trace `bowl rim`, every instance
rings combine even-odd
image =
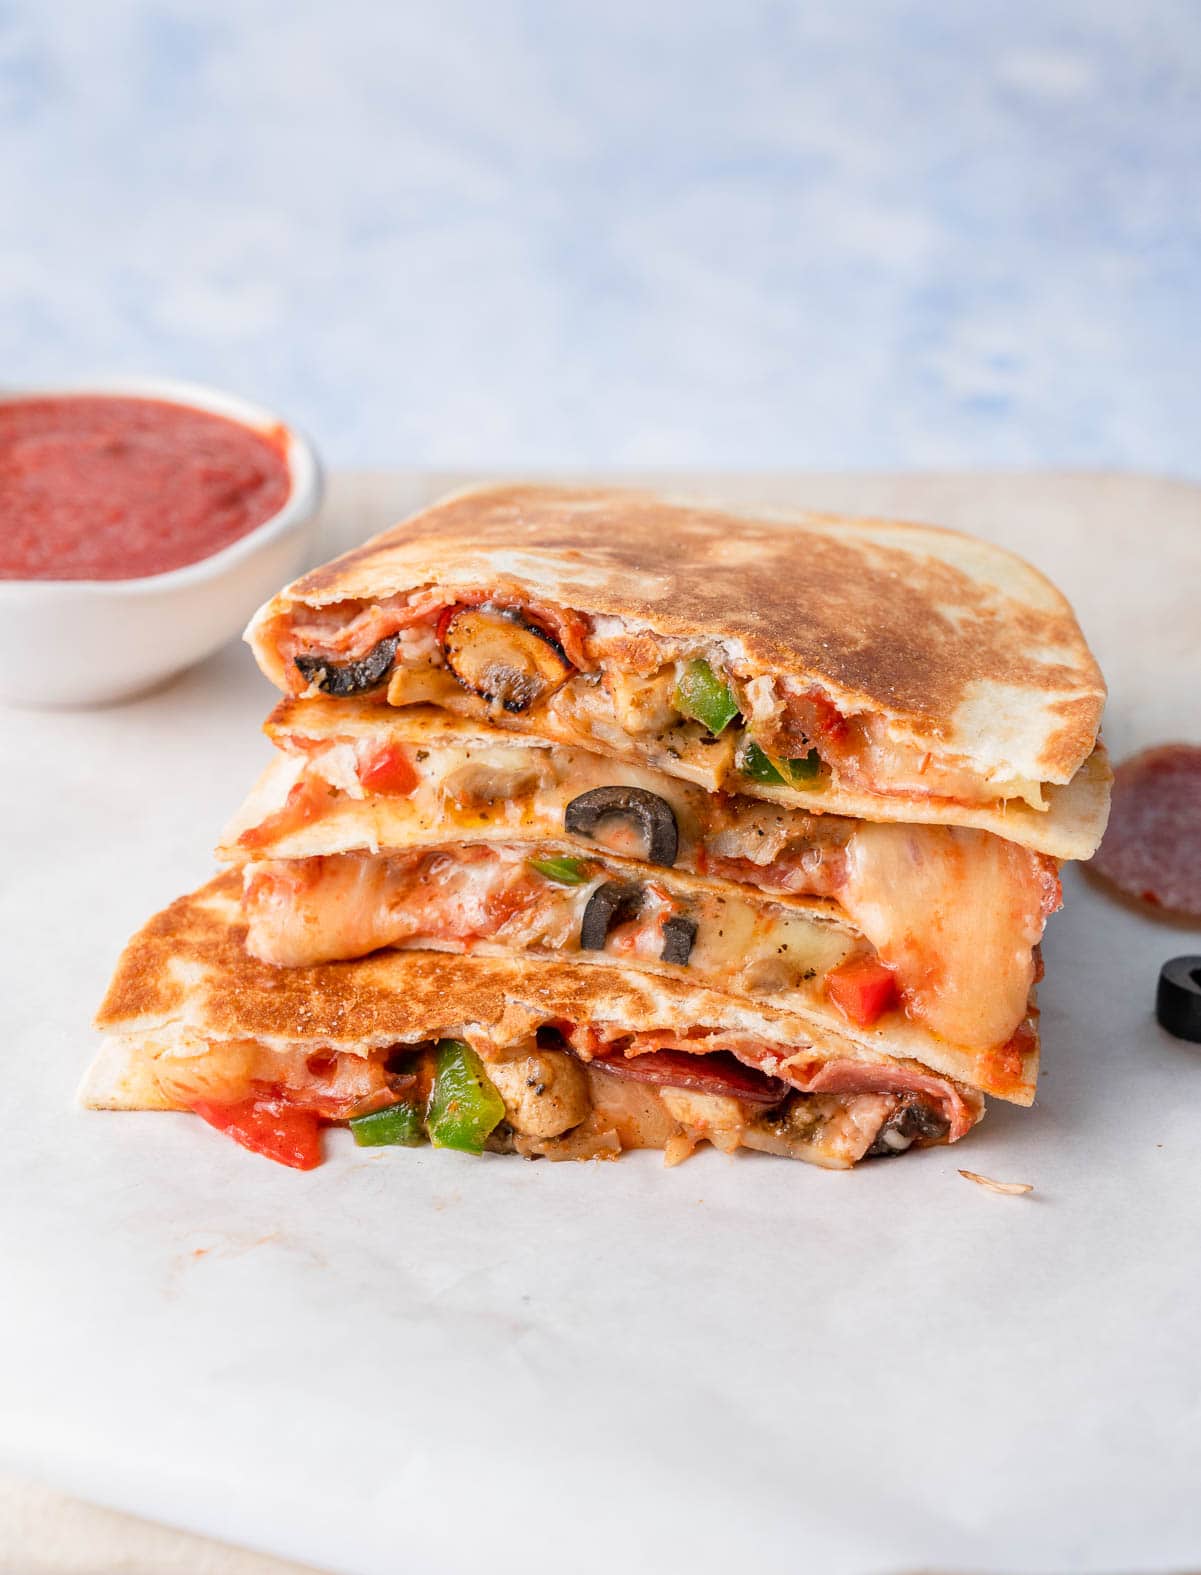
[[[0,579],[0,603],[22,597],[73,594],[83,597],[110,595],[144,596],[179,590],[220,576],[264,546],[313,517],[323,497],[322,467],[312,443],[299,429],[264,406],[212,386],[179,379],[145,376],[128,376],[39,385],[0,387],[0,404],[59,397],[130,397],[160,400],[222,416],[257,432],[282,432],[290,484],[289,493],[281,508],[245,535],[195,562],[153,575],[113,579]]]

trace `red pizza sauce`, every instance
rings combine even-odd
[[[221,416],[160,400],[111,396],[67,396],[0,402],[0,580],[113,580],[151,576],[202,560],[261,525],[282,507],[291,489],[282,430],[267,436]]]

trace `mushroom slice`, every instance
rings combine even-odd
[[[630,821],[645,838],[647,861],[667,868],[674,865],[678,851],[678,826],[672,806],[660,796],[644,789],[626,786],[611,786],[591,790],[572,800],[565,809],[565,830],[571,834],[592,839],[600,822],[611,817],[621,817]]]
[[[564,683],[574,669],[552,637],[524,621],[519,615],[478,608],[461,608],[446,621],[442,633],[443,653],[447,664],[464,688],[510,713],[521,713]]]
[[[583,1120],[590,1110],[587,1075],[581,1062],[567,1051],[534,1049],[523,1055],[489,1060],[485,1065],[489,1079],[500,1094],[506,1108],[506,1117],[516,1134],[535,1137],[557,1137]]]
[[[315,655],[299,655],[295,657],[295,666],[309,683],[315,683],[320,691],[333,696],[342,697],[363,693],[378,687],[386,678],[394,660],[398,642],[397,635],[382,638],[362,659],[344,663],[338,663],[329,658]]]
[[[441,788],[444,797],[461,810],[476,811],[501,803],[516,802],[529,797],[542,785],[545,773],[537,766],[523,763],[504,766],[482,761],[473,761],[459,767],[448,775]]]
[[[461,687],[450,673],[443,668],[401,665],[395,668],[389,679],[387,697],[388,704],[397,708],[423,704],[452,705],[454,701],[463,699]]]

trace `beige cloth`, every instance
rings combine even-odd
[[[319,1575],[313,1568],[242,1550],[82,1502],[42,1485],[0,1476],[0,1575]]]

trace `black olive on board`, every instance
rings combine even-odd
[[[309,683],[316,682],[318,689],[329,695],[342,697],[363,693],[379,686],[388,675],[394,659],[398,642],[397,636],[390,636],[381,640],[361,659],[346,663],[337,663],[326,657],[307,655],[295,656],[295,665]]]
[[[642,892],[639,887],[615,881],[603,884],[594,891],[589,899],[582,918],[580,936],[580,948],[586,950],[603,950],[609,933],[616,923],[635,916],[642,903]]]
[[[660,956],[661,961],[682,966],[687,966],[698,928],[696,921],[683,915],[675,915],[668,919],[663,927],[664,944]]]
[[[674,812],[670,804],[658,795],[637,787],[611,786],[591,790],[575,798],[565,808],[565,828],[570,834],[593,838],[600,821],[616,817],[626,818],[645,838],[647,862],[666,867],[674,865],[678,852],[678,828]]]
[[[1171,959],[1163,965],[1159,977],[1156,1002],[1156,1013],[1159,1024],[1175,1037],[1195,1043],[1201,1043],[1201,956],[1182,956]]]

